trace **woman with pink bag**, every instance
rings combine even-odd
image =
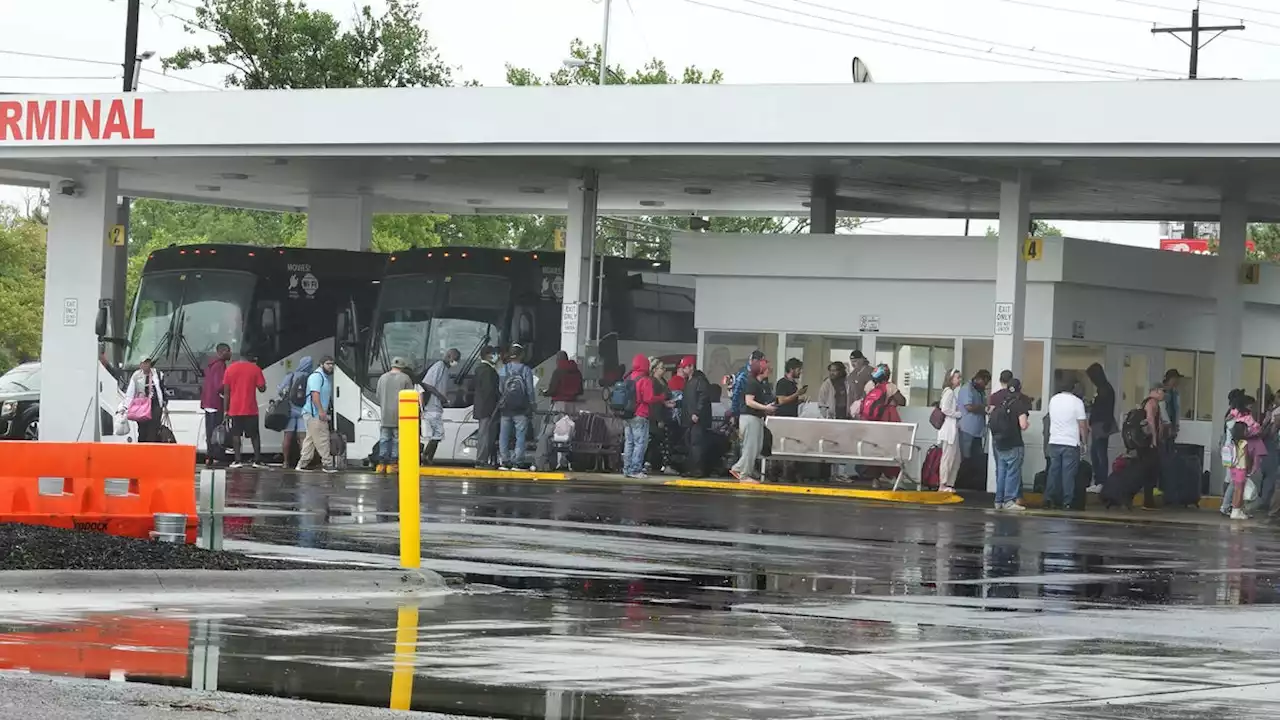
[[[130,378],[121,408],[127,420],[136,422],[138,426],[138,443],[158,443],[165,404],[162,375],[159,370],[154,369],[151,358],[141,361],[139,368]]]

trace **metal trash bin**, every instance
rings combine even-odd
[[[153,540],[172,543],[185,543],[187,515],[172,513],[154,513],[154,530],[149,534]]]

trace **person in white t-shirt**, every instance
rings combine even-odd
[[[1071,391],[1071,381],[1050,399],[1048,406],[1049,427],[1048,450],[1049,462],[1045,493],[1045,508],[1070,508],[1074,500],[1076,476],[1078,472],[1080,459],[1086,448],[1088,436],[1088,416],[1083,401]]]

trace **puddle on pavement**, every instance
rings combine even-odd
[[[970,510],[889,508],[844,502],[792,501],[662,490],[444,481],[423,483],[423,566],[444,573],[457,592],[404,608],[390,601],[218,608],[178,607],[142,614],[96,614],[54,624],[0,618],[0,668],[142,681],[316,700],[490,717],[560,720],[852,717],[881,711],[906,717],[963,715],[1061,703],[1280,681],[1280,640],[1261,630],[1275,626],[1280,545],[1267,531],[1236,533],[1229,528],[1088,523],[1059,518],[999,516]],[[395,482],[371,477],[323,478],[278,474],[230,477],[229,502],[292,513],[226,518],[227,537],[264,543],[280,552],[387,559],[397,553]]]
[[[0,628],[0,668],[24,668],[40,672],[486,717],[557,720],[844,717],[860,708],[907,716],[1020,706],[1030,703],[1139,695],[1280,681],[1273,656],[1064,634],[1042,634],[947,625],[944,618],[922,611],[917,622],[846,620],[696,610],[631,603],[570,600],[517,593],[455,593],[404,606],[390,601],[269,605],[223,609],[216,615],[193,608],[170,608],[143,614],[95,614],[54,624],[10,623]],[[963,667],[963,672],[937,673],[942,666]]]

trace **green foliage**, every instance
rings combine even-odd
[[[46,228],[39,213],[22,214],[12,207],[0,205],[0,372],[21,362],[39,357],[42,331],[46,235]]]
[[[414,0],[387,0],[385,13],[376,17],[369,5],[360,8],[345,30],[330,13],[309,9],[305,3],[288,0],[203,0],[184,29],[193,34],[200,30],[217,36],[218,42],[204,46],[189,46],[161,60],[165,69],[187,69],[211,64],[229,68],[226,85],[248,89],[279,89],[438,86],[451,84],[451,73],[429,41]]]
[[[1063,233],[1059,228],[1050,224],[1043,220],[1033,219],[1032,224],[1033,226],[1031,234],[1032,237],[1062,237]],[[988,226],[986,232],[986,237],[994,238],[998,237],[998,231],[995,227]]]
[[[569,57],[582,62],[576,67],[558,69],[545,79],[539,77],[531,70],[507,65],[507,82],[514,86],[547,85],[599,85],[599,71],[602,49],[598,44],[589,47],[578,38],[570,42]],[[720,84],[723,80],[723,73],[717,69],[706,73],[695,66],[686,67],[679,77],[672,76],[662,60],[654,58],[646,63],[643,68],[630,74],[621,66],[611,65],[606,74],[606,84]]]

